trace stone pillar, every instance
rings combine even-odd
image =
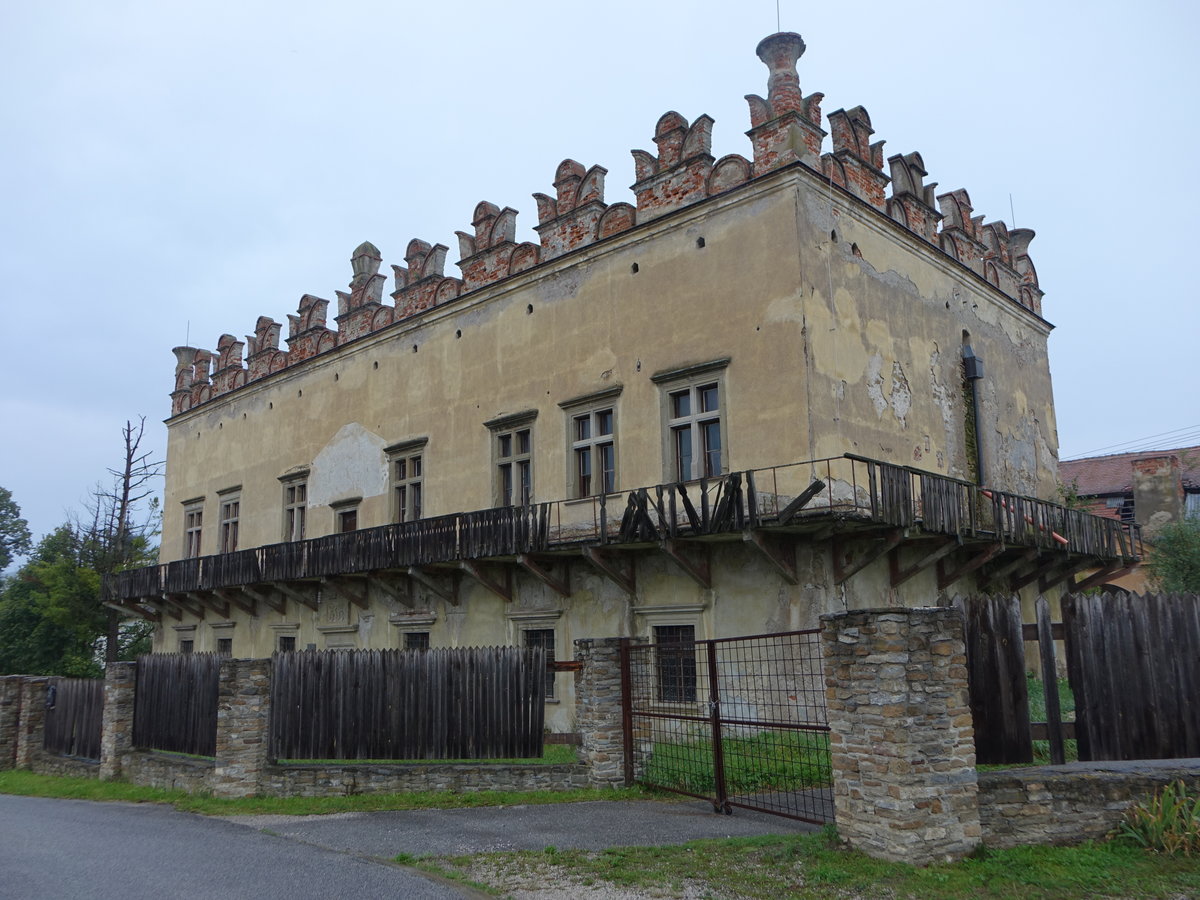
[[[16,766],[17,748],[17,735],[19,727],[21,708],[21,687],[23,676],[10,675],[12,676],[0,676],[0,770],[11,769]]]
[[[835,817],[839,835],[857,849],[877,858],[920,865],[962,858],[979,844],[981,831],[977,791],[973,725],[969,707],[967,672],[961,613],[951,608],[858,610],[821,617],[834,790]]]
[[[583,665],[575,674],[576,725],[582,736],[580,756],[589,769],[590,783],[594,786],[626,785],[620,649],[622,638],[597,638],[575,640],[575,659]],[[631,643],[641,639],[630,638]]]
[[[103,780],[112,780],[122,777],[126,758],[133,750],[133,725],[137,662],[109,662],[106,667],[104,690],[104,704],[102,716],[101,755],[99,777]]]
[[[220,672],[216,743],[216,757],[211,783],[214,795],[221,797],[241,797],[258,793],[265,768],[270,764],[268,733],[269,724],[271,659],[225,659],[221,661]]]
[[[20,686],[19,717],[16,739],[15,768],[32,768],[35,757],[43,751],[44,738],[46,690],[50,679],[46,677],[25,676]]]

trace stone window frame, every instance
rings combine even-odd
[[[197,628],[195,624],[187,625],[176,625],[172,627],[176,634],[176,646],[175,651],[179,653],[191,653],[195,652],[195,648],[197,635]]]
[[[389,616],[389,623],[396,627],[398,633],[396,642],[401,649],[406,649],[407,636],[411,634],[425,634],[429,640],[429,646],[432,646],[432,631],[439,617],[434,610],[405,613],[399,613]]]
[[[334,533],[350,533],[363,527],[358,522],[361,503],[363,498],[360,496],[343,498],[329,504],[334,514]],[[353,527],[346,527],[348,523]]]
[[[662,686],[659,682],[660,673],[657,652],[655,656],[654,673],[655,684],[654,705],[673,712],[694,711],[703,715],[705,705],[703,697],[707,694],[707,686],[701,683],[700,673],[704,671],[699,664],[700,642],[712,638],[708,631],[707,602],[698,604],[674,605],[634,606],[633,610],[638,626],[638,634],[646,638],[651,645],[656,645],[657,629],[663,627],[693,626],[695,652],[697,661],[695,671],[694,698],[681,700],[667,699],[663,696]]]
[[[273,646],[276,652],[295,652],[299,650],[299,634],[300,626],[298,622],[273,624],[269,627],[274,633]],[[285,642],[290,640],[291,644],[290,648],[285,649]]]
[[[205,497],[201,496],[182,502],[184,527],[183,532],[183,551],[182,558],[195,558],[202,555],[203,545],[203,518],[205,502]]]
[[[550,661],[554,661],[559,648],[568,646],[565,621],[562,610],[528,610],[505,612],[509,630],[509,645],[524,648],[528,646],[526,634],[533,632],[550,632],[553,636],[554,646],[551,651]],[[557,673],[547,671],[545,679],[544,699],[547,704],[557,704],[561,702]]]
[[[619,413],[619,399],[623,390],[622,384],[558,403],[565,415],[566,443],[566,497],[570,499],[585,499],[606,494],[615,494],[620,490]],[[604,470],[596,466],[595,451],[604,446],[612,446],[612,484],[606,488],[592,486],[585,493],[580,484],[580,458],[586,452],[594,485],[598,478],[597,473]],[[609,412],[612,418],[611,433],[601,435],[596,432],[596,414]],[[577,432],[579,421],[586,417],[589,424],[590,435],[581,439]]]
[[[307,491],[310,472],[308,466],[299,470],[290,472],[279,477],[282,494],[282,539],[285,543],[304,540],[307,535]]]
[[[660,390],[662,444],[662,462],[665,482],[694,482],[704,477],[718,477],[730,471],[728,431],[728,404],[727,371],[732,358],[723,357],[705,362],[661,371],[651,376],[651,380]],[[716,471],[710,471],[707,465],[711,453],[706,449],[704,425],[717,425],[719,464]],[[685,431],[688,435],[691,446],[689,472],[679,472],[678,436]],[[715,386],[717,401],[715,409],[699,410],[700,391],[710,386]],[[685,414],[676,414],[676,399],[685,393],[689,399],[689,411]]]
[[[534,424],[539,412],[533,409],[492,419],[484,423],[490,432],[493,478],[493,502],[495,507],[526,506],[532,503],[535,491],[534,451],[535,443]],[[514,496],[519,487],[520,497]],[[513,503],[513,499],[519,499],[520,503]]]
[[[428,438],[420,437],[391,445],[384,450],[388,469],[388,480],[391,506],[390,521],[394,523],[417,521],[425,516],[424,499],[424,477]]]
[[[219,512],[218,525],[218,552],[222,554],[236,552],[238,545],[240,525],[240,510],[242,486],[238,485],[217,491]]]

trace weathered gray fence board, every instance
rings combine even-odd
[[[544,650],[493,647],[461,649],[342,651],[307,651],[278,654],[274,657],[271,710],[271,748],[275,759],[479,759],[540,757],[544,723]]]
[[[103,679],[96,679],[59,677],[50,680],[47,693],[53,691],[53,703],[47,707],[44,728],[43,747],[47,752],[96,760],[100,755],[103,703]]]
[[[136,747],[209,756],[215,755],[220,655],[205,654],[149,654],[138,658],[134,716],[133,740]]]

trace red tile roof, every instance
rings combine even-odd
[[[1086,496],[1109,494],[1132,493],[1132,464],[1135,460],[1167,456],[1177,456],[1180,460],[1183,485],[1190,489],[1200,489],[1200,445],[1184,448],[1156,451],[1143,451],[1086,458],[1060,462],[1059,467],[1060,479],[1063,484],[1070,485],[1074,482],[1079,495]]]

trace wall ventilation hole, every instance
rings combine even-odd
[[[273,402],[269,402],[269,409],[273,410]]]
[[[950,304],[948,300],[945,304],[945,308],[948,309],[950,309]]]
[[[633,263],[631,266],[631,273],[636,275],[639,271],[639,267],[638,263]]]
[[[460,339],[462,337],[462,333],[461,329],[457,329],[455,333],[455,335],[456,339]]]
[[[219,423],[218,427],[220,431],[221,430],[223,429],[223,422],[221,423]]]
[[[836,230],[831,230],[830,235],[830,240],[836,243],[838,239],[837,238]]]
[[[862,258],[862,254],[856,242],[851,244],[851,251],[853,255],[859,258]]]
[[[339,373],[334,373],[334,378],[335,382],[339,381],[340,376]]]
[[[697,248],[704,248],[706,245],[705,239],[702,235],[701,237],[697,238],[696,243]]]
[[[532,314],[533,310],[533,308],[532,304],[527,304],[526,310],[526,314]]]
[[[418,346],[419,345],[416,344],[412,345],[412,352],[417,354],[418,350]]]
[[[302,389],[299,389],[297,393],[298,398],[303,396],[303,392]]]
[[[373,364],[373,369],[377,370],[379,368],[379,364],[378,361],[374,361]]]
[[[247,413],[243,412],[242,418],[245,419],[247,418]]]

